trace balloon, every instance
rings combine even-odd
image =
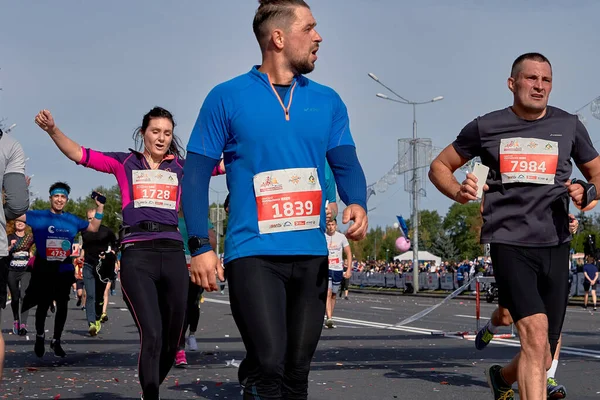
[[[410,240],[409,240],[404,237],[399,237],[396,241],[395,246],[396,244],[396,248],[399,252],[403,253],[409,250],[411,244]]]
[[[393,225],[394,228],[397,229],[399,228],[399,223],[397,222],[396,221]]]

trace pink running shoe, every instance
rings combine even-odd
[[[180,350],[176,353],[175,362],[175,366],[179,368],[185,368],[188,364],[186,359],[186,355],[184,350]]]

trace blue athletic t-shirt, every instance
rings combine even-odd
[[[75,270],[70,257],[75,236],[79,232],[87,229],[90,223],[72,214],[65,212],[58,214],[53,213],[49,210],[31,210],[26,212],[26,222],[32,229],[37,251],[36,257],[49,261],[61,263],[60,272],[65,272]]]
[[[204,102],[186,150],[218,160],[224,156],[228,189],[230,193],[230,210],[227,236],[225,240],[225,263],[241,257],[267,255],[307,255],[324,256],[328,254],[325,238],[325,175],[326,152],[334,148],[346,145],[354,146],[346,106],[334,90],[301,76],[295,77],[282,102],[266,74],[262,74],[255,66],[250,72],[219,85],[210,92]],[[304,188],[302,194],[292,193],[287,199],[284,193],[290,193],[295,186]],[[311,187],[320,189],[320,194],[309,193]]]
[[[332,170],[331,169],[327,160],[326,159],[325,166],[325,177],[326,181],[325,188],[326,199],[331,203],[335,203],[337,200],[337,196],[336,185]],[[273,85],[278,94],[281,99],[285,99],[291,85]]]

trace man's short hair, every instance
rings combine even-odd
[[[511,77],[516,78],[519,72],[520,72],[520,68],[522,64],[525,60],[529,60],[541,62],[546,62],[552,68],[551,64],[547,57],[540,53],[535,52],[526,53],[521,55],[513,62],[511,70]]]
[[[259,0],[259,6],[255,14],[253,22],[253,30],[262,50],[265,45],[265,40],[270,33],[269,29],[271,23],[276,23],[280,26],[290,26],[292,21],[295,19],[295,7],[301,7],[310,8],[304,0]]]

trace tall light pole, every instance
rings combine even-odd
[[[220,233],[221,221],[225,218],[223,217],[222,219],[222,215],[220,211],[220,205],[219,200],[221,192],[222,193],[227,193],[227,191],[218,191],[214,189],[209,187],[209,189],[217,194],[216,210],[216,214],[214,219],[213,217],[215,227],[216,235],[216,246],[217,254],[219,254],[220,249],[219,245],[220,241],[220,237],[221,231]]]
[[[411,101],[401,96],[380,81],[378,77],[372,73],[369,73],[368,76],[396,96],[398,99],[391,98],[385,94],[377,93],[376,96],[383,99],[407,105],[411,105],[413,109],[412,164],[412,191],[411,189],[413,207],[412,214],[413,236],[412,240],[413,254],[413,281],[414,293],[417,293],[419,289],[419,258],[418,254],[419,250],[419,237],[418,220],[419,206],[418,201],[419,191],[418,172],[419,166],[417,162],[417,144],[418,140],[417,133],[416,106],[431,103],[442,100],[444,96],[438,96],[428,101],[418,102]]]

